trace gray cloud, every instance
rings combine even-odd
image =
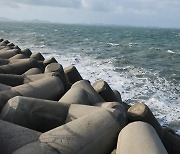
[[[5,5],[6,3],[6,6],[15,7],[19,6],[20,4],[33,5],[43,6],[56,7],[81,9],[98,11],[102,11],[106,12],[107,11],[116,12],[116,14],[119,10],[121,14],[122,9],[125,10],[130,10],[130,12],[138,13],[138,9],[140,13],[141,12],[150,12],[154,13],[155,11],[159,11],[158,9],[176,8],[180,7],[180,1],[178,0],[0,0],[0,3]]]
[[[31,19],[35,18],[54,21],[71,23],[91,23],[98,22],[96,23],[115,24],[140,25],[157,25],[161,26],[166,25],[169,27],[180,27],[179,21],[180,19],[180,0],[0,0],[0,4],[1,8],[0,11],[0,16],[9,17],[15,16],[14,18],[22,19],[27,18]],[[59,13],[62,16],[58,16]]]
[[[31,5],[46,6],[56,7],[73,8],[77,8],[81,7],[81,1],[79,0],[9,0],[3,1],[5,0],[0,0],[0,3],[3,4],[9,5],[12,4],[17,6],[21,4]]]

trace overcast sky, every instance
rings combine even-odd
[[[19,20],[29,20],[36,19],[45,20],[53,22],[68,23],[74,23],[97,24],[116,24],[120,25],[141,26],[148,26],[169,27],[173,27],[180,28],[180,0],[0,0],[0,17],[4,17]]]

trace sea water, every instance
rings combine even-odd
[[[0,23],[0,37],[9,40],[15,44],[22,48],[30,48],[32,52],[41,52],[46,57],[54,56],[64,67],[68,66],[71,64],[75,65],[83,78],[89,80],[93,83],[98,80],[103,79],[114,89],[116,89],[121,93],[123,101],[129,104],[133,104],[137,102],[143,102],[149,106],[155,116],[161,124],[174,129],[180,134],[180,29],[145,28],[93,25],[77,25],[55,24],[45,23],[47,24],[23,23]]]

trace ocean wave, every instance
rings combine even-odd
[[[171,58],[178,68],[179,60],[176,54],[180,55],[178,50],[174,46],[163,44],[165,46],[159,46],[156,42],[152,42],[145,44],[143,39],[137,41],[141,43],[129,43],[129,38],[134,36],[128,36],[127,40],[123,38],[119,38],[119,40],[113,39],[113,34],[111,40],[108,35],[108,39],[104,39],[102,35],[99,39],[95,38],[96,34],[92,35],[88,35],[84,37],[79,37],[79,35],[72,35],[71,31],[66,31],[67,36],[65,35],[59,35],[53,30],[57,29],[59,31],[67,27],[62,27],[62,29],[58,29],[58,27],[53,27],[48,31],[37,32],[38,37],[34,36],[34,29],[26,33],[31,33],[29,37],[25,32],[22,36],[22,31],[18,32],[16,30],[10,34],[3,34],[2,38],[12,38],[11,43],[12,42],[20,46],[20,48],[30,48],[32,52],[41,52],[46,57],[54,56],[65,68],[71,64],[75,65],[83,78],[89,80],[93,83],[97,80],[102,79],[106,81],[113,89],[117,89],[121,93],[123,101],[132,104],[136,102],[143,102],[149,106],[153,113],[161,124],[170,126],[180,132],[180,127],[179,123],[180,119],[180,108],[179,103],[180,93],[179,95],[180,88],[178,84],[180,82],[172,83],[172,80],[166,80],[162,74],[159,73],[164,69],[159,69],[159,72],[153,70],[158,70],[152,65],[146,69],[140,64],[152,64],[147,62],[143,63],[139,62],[140,65],[133,66],[134,63],[130,61],[134,59],[134,51],[137,51],[135,55],[140,56],[141,60],[143,60],[139,54],[145,53],[145,60],[153,60],[153,65],[156,61],[152,58],[156,57],[165,59],[166,56]],[[145,52],[151,45],[159,47],[159,48],[152,47],[153,52]],[[120,60],[117,65],[117,55],[124,56],[124,58]],[[163,65],[172,62],[166,61],[158,61]],[[126,58],[127,56],[132,57],[131,59]],[[172,73],[176,75],[173,69]],[[177,48],[180,46],[176,43]],[[100,43],[96,45],[96,41]],[[117,46],[118,50],[114,50]],[[100,58],[96,58],[98,54]],[[170,72],[168,70],[164,73]],[[108,49],[108,52],[104,51]],[[144,51],[139,53],[138,51]]]
[[[107,43],[108,48],[109,47],[114,46],[119,46],[119,44],[115,43]]]
[[[128,43],[128,46],[131,47],[135,45],[138,45],[138,43],[130,43],[132,42]]]
[[[165,52],[174,54],[175,52],[171,50],[168,50]]]
[[[30,47],[33,51],[37,51],[43,54],[45,58],[53,56],[54,57],[65,67],[66,67],[72,64],[76,66],[78,70],[84,79],[90,80],[91,83],[93,83],[97,80],[104,79],[113,89],[117,89],[121,93],[123,101],[124,101],[130,104],[134,104],[136,102],[143,102],[149,106],[155,116],[161,124],[169,126],[175,129],[180,133],[180,126],[175,126],[171,123],[180,120],[180,109],[179,103],[180,94],[177,92],[180,91],[179,87],[174,85],[168,81],[164,78],[160,77],[159,72],[156,72],[136,67],[131,65],[125,66],[120,67],[120,66],[116,67],[113,65],[115,59],[111,58],[103,59],[97,59],[91,55],[91,56],[81,52],[74,52],[76,50],[80,50],[77,48],[73,49],[73,52],[68,52],[69,49],[59,52],[55,49],[46,47],[44,48],[35,47],[32,43]]]
[[[104,79],[113,89],[117,89],[121,93],[123,101],[128,102],[126,103],[132,104],[136,102],[143,102],[149,106],[160,123],[164,125],[168,125],[174,121],[178,121],[180,116],[180,107],[177,103],[177,98],[180,97],[179,93],[175,93],[175,88],[179,88],[173,86],[170,82],[163,78],[159,76],[158,72],[153,72],[146,70],[142,68],[137,68],[133,66],[129,66],[118,68],[125,71],[120,72],[116,72],[116,67],[113,66],[113,59],[95,59],[92,57],[87,56],[83,54],[77,53],[69,53],[67,54],[50,54],[44,56],[53,56],[65,67],[71,64],[75,65],[83,78],[89,80],[93,83],[97,80]]]

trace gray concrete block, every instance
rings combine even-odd
[[[99,80],[97,81],[92,85],[93,87],[102,98],[107,102],[117,102],[118,100],[116,97],[116,96],[111,88],[106,81],[102,80]]]
[[[0,83],[11,86],[16,86],[20,85],[24,83],[24,76],[22,75],[6,74],[0,74]]]
[[[45,71],[45,73],[54,72],[63,73],[61,72],[65,73],[64,72],[62,65],[58,63],[50,63],[50,64],[46,66]]]
[[[29,60],[21,62],[19,62],[12,64],[0,66],[0,73],[9,74],[15,74],[20,75],[22,74],[31,68],[37,67],[38,68],[40,67],[38,62],[34,59],[29,59]]]
[[[12,87],[1,83],[0,84],[0,91],[6,90],[10,90],[11,88]],[[0,75],[1,75],[1,74],[0,73]]]
[[[9,99],[16,96],[25,96],[29,97],[45,99],[52,100],[57,100],[62,97],[62,96],[64,93],[64,88],[62,84],[62,83],[58,77],[57,77],[51,76],[53,77],[49,77],[36,81],[27,84],[19,85],[21,86],[12,87],[11,90],[5,90],[0,92],[0,112]],[[49,90],[50,89],[52,90]]]
[[[55,73],[51,72],[53,73],[40,74],[30,75],[22,75],[6,74],[0,74],[0,83],[5,84],[11,86],[15,86],[22,85],[22,84],[31,82],[43,79],[44,78],[52,76],[56,76],[59,77],[59,74]]]
[[[130,105],[122,101],[121,96],[122,95],[118,92],[120,91],[114,90],[113,91],[116,97],[117,101],[118,102],[123,105],[126,109],[127,111],[131,106]]]
[[[30,57],[32,55],[32,51],[31,53],[30,49],[26,48],[24,49],[22,49],[21,52],[22,54],[28,57]]]
[[[12,57],[15,56],[15,55],[20,53],[20,50],[16,49],[8,50],[3,49],[5,50],[0,50],[0,55],[1,59],[7,59]]]
[[[83,80],[83,79],[78,71],[75,66],[71,65],[65,68],[64,69],[64,70],[67,80],[69,83],[71,85],[78,81]]]
[[[64,103],[71,104],[80,104],[89,105],[93,105],[97,103],[104,102],[104,101],[101,96],[97,93],[87,80],[82,80],[80,81],[79,81],[72,85],[72,86],[64,95],[59,101]]]
[[[0,114],[1,112],[1,111],[7,102],[7,101],[13,97],[22,95],[17,92],[12,90],[2,90],[4,91],[0,91]]]
[[[91,106],[87,105],[75,104],[71,104],[69,108],[65,123],[67,123],[71,121],[75,120],[89,114],[93,113],[97,111],[103,111],[104,109],[100,107]]]
[[[40,143],[39,141],[35,142],[34,142],[26,145],[13,152],[13,154],[59,154],[59,152],[58,152],[47,144]]]
[[[112,154],[116,154],[116,149],[115,149],[110,153]]]
[[[48,58],[43,61],[44,67],[45,67],[50,64],[53,63],[58,63],[56,59],[53,57],[49,57],[51,58]]]
[[[148,106],[142,103],[137,103],[135,104],[129,108],[127,113],[128,117],[128,120],[132,122],[135,121],[142,121],[146,122],[150,124],[154,127],[158,134],[161,139],[163,140],[163,131],[161,126],[157,120],[154,116],[150,109],[149,110]]]
[[[7,59],[0,59],[0,66],[9,64],[9,60]]]
[[[39,139],[41,143],[43,143],[47,144],[58,151],[60,153],[66,153],[91,154],[101,154],[110,153],[115,147],[118,133],[124,126],[125,125],[121,125],[117,119],[118,117],[111,112],[109,111],[103,110],[105,111],[98,111],[88,115],[82,117],[78,119],[61,126],[42,134],[41,135]]]
[[[19,46],[15,45],[14,48],[14,49],[18,49],[21,50]]]
[[[143,122],[137,121],[139,122],[134,122],[129,124],[121,130],[121,131],[118,138],[117,153],[118,154],[167,154],[167,152],[155,130],[150,124]]]
[[[27,62],[31,59],[29,58],[17,59],[12,57],[12,60],[11,58],[9,59],[0,59],[0,65],[4,65],[18,63],[23,62]],[[23,54],[20,54],[16,55],[16,56],[21,55]],[[15,56],[14,56],[14,57],[15,57]]]
[[[15,46],[14,43],[11,42],[6,45],[8,46],[10,46],[14,47]]]
[[[7,40],[4,40],[0,42],[0,46],[7,46],[8,43],[11,43]]]
[[[32,142],[37,141],[40,135],[40,133],[23,127],[15,125],[16,124],[11,124],[11,123],[0,120],[0,153],[3,154],[10,154],[14,151],[27,144]]]
[[[45,73],[55,72],[59,73],[59,76],[64,86],[65,90],[68,90],[69,89],[67,80],[65,75],[64,70],[61,64],[57,63],[50,63],[50,64],[46,66],[45,71]]]
[[[16,55],[8,59],[10,60],[14,60],[17,59],[15,60],[19,59],[23,59],[28,58],[26,55],[22,54],[16,54]]]
[[[179,136],[171,131],[172,130],[167,129],[163,129],[163,142],[166,149],[168,153],[169,154],[179,154],[180,152],[180,136]]]
[[[63,85],[61,81],[58,77],[52,76],[53,77],[48,77],[43,79],[32,82],[18,86],[10,88],[13,90],[19,93],[23,96],[37,98],[45,99],[50,100],[58,100],[64,93],[64,89]]]
[[[30,75],[24,75],[24,79],[23,83],[27,83],[32,82],[43,79],[49,77],[54,76],[59,77],[59,74],[54,72],[49,72],[51,73],[45,73]]]
[[[38,68],[31,68],[25,72],[24,75],[32,75],[39,74],[43,73],[42,69]]]
[[[37,52],[33,52],[35,53],[32,53],[30,57],[35,59],[39,61],[44,61],[45,58],[43,57],[41,53]]]
[[[16,96],[8,101],[1,112],[0,117],[0,119],[2,119],[9,122],[28,128],[41,132],[49,131],[49,130],[62,125],[65,123],[66,117],[68,113],[69,105],[53,101],[40,99],[31,98],[19,96]]]
[[[107,109],[110,108],[118,109],[119,111],[123,110],[123,111],[127,109],[123,106],[123,105],[118,102],[105,102],[101,103],[96,103],[95,106],[102,107]]]

